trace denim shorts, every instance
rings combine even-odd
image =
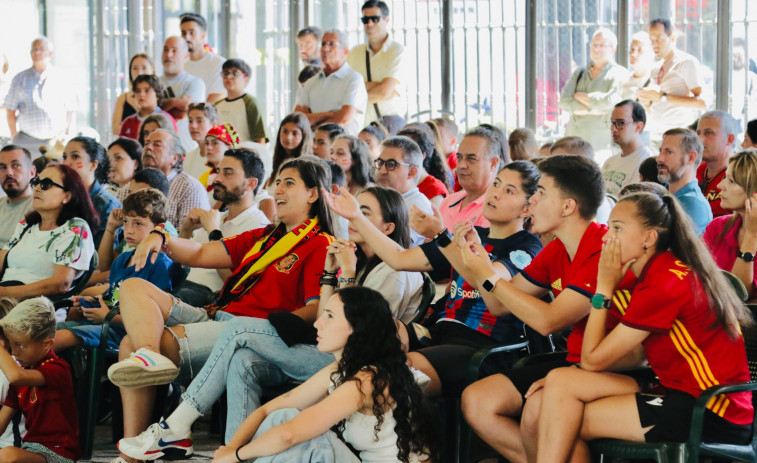
[[[178,378],[182,384],[187,383],[198,373],[207,360],[220,334],[223,330],[227,322],[236,316],[222,311],[216,312],[216,320],[211,320],[205,310],[201,308],[194,307],[175,297],[166,323],[167,327],[183,325],[185,332],[185,337],[178,337],[173,331],[169,330],[176,340],[179,346],[180,362],[180,373]]]
[[[78,338],[82,341],[85,347],[99,347],[103,324],[93,324],[85,320],[80,322],[67,322],[58,324],[57,329],[60,330],[67,329]],[[126,334],[124,326],[119,323],[112,323],[109,328],[107,342],[107,348],[118,351],[121,341]]]

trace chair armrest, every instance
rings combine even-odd
[[[107,347],[107,341],[111,322],[116,315],[120,314],[120,309],[117,307],[113,307],[106,316],[102,324],[102,327],[100,339],[100,343],[98,344],[98,348],[103,348],[103,349]]]
[[[701,437],[703,425],[704,415],[707,403],[715,396],[723,394],[730,394],[751,391],[757,391],[757,382],[752,382],[739,384],[721,385],[713,386],[702,392],[695,402],[692,414],[692,419],[688,445],[698,445],[701,441]]]
[[[512,368],[521,368],[559,360],[560,359],[565,359],[567,356],[567,352],[563,351],[559,352],[554,352],[539,354],[532,355],[525,357],[517,362]]]
[[[478,377],[480,366],[487,357],[493,354],[516,351],[525,348],[529,345],[529,340],[525,340],[518,343],[499,346],[489,349],[481,349],[475,352],[468,363],[468,368],[466,376],[466,383],[470,384],[476,381]]]

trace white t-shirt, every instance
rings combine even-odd
[[[32,194],[28,197],[15,203],[10,203],[7,197],[0,199],[0,218],[3,218],[0,222],[0,248],[5,247],[15,231],[17,226],[31,208],[33,199]]]
[[[421,193],[417,187],[416,187],[401,195],[404,199],[409,211],[411,210],[413,205],[416,205],[419,209],[428,214],[434,214],[430,200],[426,196]],[[417,246],[425,242],[425,237],[410,229],[410,236],[413,246]]]
[[[229,213],[225,212],[221,214],[221,225],[220,229],[224,237],[231,237],[253,229],[262,228],[269,224],[270,222],[263,212],[258,209],[257,205],[253,205],[240,214],[232,220],[228,221],[223,221]],[[208,287],[213,292],[220,291],[223,285],[224,281],[218,274],[217,269],[192,268],[186,280]],[[208,243],[208,232],[203,228],[196,230],[192,239],[199,243]]]
[[[644,146],[639,149],[625,156],[618,154],[611,157],[605,162],[602,168],[602,173],[605,183],[607,194],[613,195],[617,198],[622,188],[631,183],[636,183],[640,181],[639,171],[639,167],[642,162],[652,155],[652,150],[648,146]]]
[[[206,100],[208,95],[216,93],[225,94],[226,91],[223,85],[222,76],[222,67],[226,60],[224,57],[212,52],[207,52],[204,57],[196,61],[190,59],[185,64],[185,71],[201,79],[205,83]]]
[[[26,225],[19,223],[13,236],[4,249],[10,249],[7,258],[8,266],[1,281],[19,281],[25,284],[33,283],[53,276],[55,265],[63,265],[77,270],[76,277],[80,276],[84,271],[88,269],[95,250],[92,234],[86,222],[79,218],[72,218],[61,226],[49,231],[39,231],[39,224],[33,225],[21,236]]]
[[[196,148],[188,152],[186,155],[182,165],[182,170],[196,179],[198,179],[208,170],[206,157],[201,155],[199,145]]]
[[[417,314],[422,295],[423,278],[421,272],[407,271],[396,271],[382,261],[369,273],[364,281],[363,286],[377,290],[387,301],[394,317],[405,323],[410,323]]]

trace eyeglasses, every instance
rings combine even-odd
[[[222,77],[231,78],[235,78],[239,76],[240,75],[246,76],[247,75],[243,72],[239,71],[234,70],[236,71],[224,71],[221,73]]]
[[[379,158],[374,161],[374,166],[377,170],[381,169],[382,165],[386,167],[387,171],[391,171],[395,170],[398,165],[406,166],[409,167],[413,165],[411,164],[397,161],[392,159],[388,160],[384,160]]]
[[[49,190],[53,186],[60,188],[64,191],[68,191],[68,188],[62,185],[55,182],[49,178],[40,179],[40,177],[36,176],[30,181],[31,186],[35,189],[39,185],[41,190],[45,191]]]
[[[333,48],[342,47],[341,43],[337,41],[322,41],[320,46],[324,48],[329,47]]]
[[[370,22],[377,23],[384,17],[382,16],[364,16],[362,18],[361,16],[361,21],[363,24],[367,24]]]
[[[629,124],[631,123],[621,119],[619,120],[611,120],[607,122],[608,127],[612,127],[616,129],[617,130],[621,130],[626,126],[624,125]]]

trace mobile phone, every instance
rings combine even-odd
[[[85,298],[83,297],[79,299],[79,303],[81,308],[99,308],[100,306],[99,301],[95,299]]]

